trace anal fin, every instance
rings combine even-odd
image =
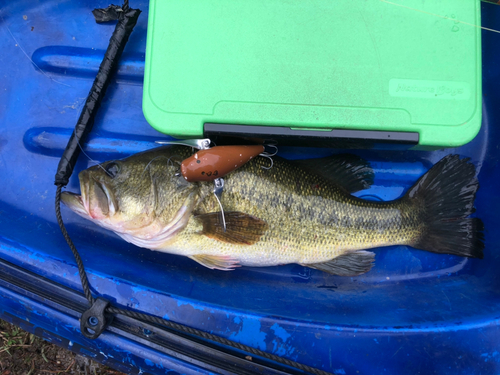
[[[215,269],[219,270],[228,271],[232,270],[235,268],[240,267],[239,262],[229,256],[202,255],[195,255],[188,257],[209,269]]]
[[[363,274],[369,271],[373,267],[375,254],[373,252],[362,250],[358,250],[345,253],[327,262],[320,263],[304,264],[302,265],[304,266],[320,270],[334,275],[345,276],[355,276]]]

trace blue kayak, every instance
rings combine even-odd
[[[477,169],[480,187],[476,200],[476,214],[485,224],[484,260],[431,253],[403,246],[376,249],[375,267],[364,275],[353,277],[334,276],[298,265],[263,268],[244,267],[231,272],[209,270],[186,258],[139,248],[63,208],[63,219],[85,265],[93,295],[108,300],[114,306],[159,317],[333,374],[500,374],[500,242],[495,233],[500,224],[498,189],[500,182],[500,121],[499,90],[500,33],[482,30],[483,77],[483,122],[479,135],[464,147],[434,151],[351,150],[280,147],[280,156],[293,159],[351,152],[368,160],[375,171],[374,185],[355,194],[361,198],[386,201],[398,198],[435,163],[449,153],[469,157]],[[104,1],[59,2],[50,0],[39,2],[23,0],[0,6],[0,175],[2,179],[0,205],[0,317],[47,340],[130,374],[301,374],[307,372],[202,338],[118,314],[107,328],[95,341],[81,335],[79,317],[88,308],[75,260],[59,228],[54,211],[54,173],[83,106],[114,29],[114,23],[96,24],[90,11],[110,5]],[[79,192],[78,172],[98,163],[153,148],[166,136],[155,131],[143,117],[142,102],[148,2],[137,1],[130,5],[143,11],[126,47],[96,119],[96,123],[66,190]],[[482,3],[482,26],[500,31],[500,6]]]

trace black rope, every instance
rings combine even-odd
[[[167,320],[157,317],[133,311],[111,307],[107,307],[106,311],[115,314],[121,314],[133,318],[169,327],[178,331],[219,343],[224,345],[238,349],[242,351],[286,365],[303,371],[309,373],[317,375],[331,375],[331,373],[293,361],[255,348],[242,344],[236,342],[213,334]]]
[[[63,222],[60,210],[61,192],[62,186],[58,184],[56,193],[55,204],[56,217],[62,233],[74,256],[77,264],[80,278],[84,293],[91,306],[94,302],[94,299],[91,293],[87,276],[84,267],[83,263],[79,254],[68,233]]]

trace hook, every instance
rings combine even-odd
[[[276,155],[278,152],[278,147],[274,144],[268,144],[264,146],[274,147],[275,151],[274,153],[270,153],[266,151],[258,155],[267,158],[271,161],[271,165],[270,167],[266,167],[262,166],[262,168],[268,170],[272,168],[273,166],[273,161],[272,157]]]
[[[261,166],[261,168],[268,170],[272,169],[273,165],[273,158],[272,160],[271,156],[267,155],[266,153],[263,153],[259,155],[261,156],[269,159],[271,163],[271,165],[272,166],[268,167]]]
[[[216,198],[221,210],[222,219],[224,232],[226,232],[226,224],[224,212],[222,204],[220,199],[224,186],[224,181],[222,178],[218,178],[214,180],[214,188],[213,192]]]
[[[277,148],[276,144],[267,144],[263,146],[266,146],[271,147],[275,149],[275,152],[271,154],[266,151],[262,154],[266,154],[265,156],[269,156],[270,157],[275,156],[278,152],[278,146]],[[261,155],[263,156],[265,155]]]

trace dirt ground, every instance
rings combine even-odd
[[[68,374],[75,375],[126,375],[108,367],[59,347],[18,328],[4,321],[0,320],[0,375],[45,375],[49,374],[62,375]]]

